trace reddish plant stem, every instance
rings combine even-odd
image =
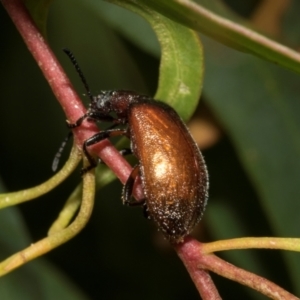
[[[72,123],[84,114],[86,110],[81,101],[56,58],[37,28],[21,0],[0,0],[3,4],[32,55],[36,61],[66,114],[68,120]],[[215,286],[211,278],[206,270],[210,270],[222,276],[236,281],[255,289],[268,296],[274,299],[299,299],[279,287],[273,283],[261,277],[236,267],[222,260],[214,255],[203,255],[201,252],[201,244],[194,240],[187,238],[185,242],[175,247],[179,256],[183,261],[203,299],[221,299]],[[129,164],[121,157],[116,149],[106,140],[91,147],[91,151],[98,154],[103,160],[113,171],[124,184],[129,175],[131,168]],[[95,124],[88,122],[84,122],[80,127],[74,130],[74,134],[77,145],[81,147],[84,141],[89,137],[99,131]],[[142,199],[142,193],[140,188],[137,197]]]
[[[299,300],[299,298],[293,295],[279,286],[272,282],[262,277],[250,272],[243,269],[237,267],[227,262],[212,254],[208,254],[210,255],[205,255],[201,263],[204,268],[212,271],[224,277],[249,287],[272,299],[285,300],[283,299],[295,300]]]
[[[24,41],[37,63],[50,86],[54,94],[64,110],[68,120],[73,123],[86,112],[86,110],[61,66],[57,60],[54,54],[34,23],[26,8],[21,0],[0,0],[8,13]],[[128,163],[111,144],[107,139],[89,148],[93,153],[98,155],[112,170],[121,181],[125,183],[132,169]],[[73,130],[76,143],[80,149],[85,140],[99,131],[96,125],[92,122],[83,122],[83,125]],[[142,190],[140,186],[135,192],[135,196],[139,199],[143,198]]]
[[[217,289],[208,272],[202,268],[199,267],[199,259],[201,258],[200,243],[190,238],[186,238],[182,244],[175,246],[175,251],[176,249],[178,255],[183,262],[193,281],[203,300],[218,300],[222,299],[219,294]]]
[[[204,280],[199,277],[203,276],[202,274],[197,272],[197,270],[204,270],[211,271],[219,275],[232,280],[256,290],[264,295],[273,299],[284,300],[282,299],[299,300],[299,298],[291,294],[274,283],[262,277],[237,267],[223,260],[212,254],[207,254],[203,253],[201,243],[188,237],[182,244],[176,246],[175,248],[178,254],[186,266],[199,291],[204,288],[200,284],[196,284]],[[213,287],[208,288],[212,291]]]

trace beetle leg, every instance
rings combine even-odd
[[[131,198],[135,180],[139,173],[139,165],[136,165],[133,169],[124,186],[123,185],[122,201],[124,205],[133,206],[137,206],[142,205],[146,202],[143,200],[139,201],[133,200]]]
[[[102,113],[91,111],[87,113],[86,114],[86,119],[87,117],[90,121],[94,121],[98,122],[96,121],[109,122],[114,122],[115,118],[113,118],[113,117],[109,115],[105,115]]]
[[[86,114],[84,115],[78,119],[75,123],[69,123],[68,119],[66,122],[69,129],[72,129],[77,127],[80,126],[85,119],[88,118],[88,115]]]
[[[132,150],[129,148],[125,148],[123,149],[122,149],[118,152],[123,156],[124,156],[132,154]]]
[[[122,123],[122,121],[118,119],[116,119],[111,116],[96,112],[88,112],[81,117],[74,123],[69,123],[67,120],[67,125],[69,129],[73,129],[81,125],[84,120],[86,119],[89,121],[93,121],[97,122],[98,121],[107,122],[111,122],[116,123],[110,127],[112,128],[121,123]]]
[[[88,171],[95,167],[96,167],[97,163],[88,151],[87,147],[95,144],[107,138],[109,138],[117,136],[126,135],[128,130],[124,129],[107,129],[109,130],[101,131],[99,132],[85,141],[83,145],[83,150],[84,154],[88,160],[90,165],[86,167],[81,170],[81,175],[85,174]]]

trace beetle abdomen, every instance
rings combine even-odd
[[[173,109],[163,103],[155,101],[139,103],[130,105],[130,111],[128,115],[133,151],[140,162],[140,166],[141,176],[144,188],[145,199],[149,213],[169,241],[173,242],[180,242],[194,227],[200,219],[203,213],[207,199],[208,177],[205,164],[202,156],[196,144],[181,119]]]

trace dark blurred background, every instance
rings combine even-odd
[[[45,259],[53,265],[67,282],[72,282],[72,286],[90,299],[200,299],[198,294],[185,269],[175,253],[162,238],[153,224],[145,219],[140,209],[123,207],[121,203],[122,185],[116,180],[97,193],[95,208],[91,219],[86,228],[71,241],[46,255]],[[53,158],[67,132],[64,114],[37,66],[3,8],[0,7],[1,70],[0,167],[3,185],[7,191],[15,191],[40,184],[53,175],[51,168]],[[103,12],[93,9],[92,1],[68,1],[54,1],[49,13],[48,32],[49,43],[80,94],[84,94],[84,87],[61,48],[67,47],[74,52],[94,94],[105,89],[131,89],[152,95],[156,92],[159,65],[158,46],[150,26],[144,39],[152,46],[150,51],[132,40],[117,26],[113,26]],[[211,178],[210,197],[204,218],[193,234],[203,242],[224,238],[247,236],[269,236],[276,235],[266,218],[257,193],[242,164],[236,148],[227,129],[214,110],[204,90],[203,96],[191,122],[191,130],[195,136],[203,134],[196,138],[203,151]],[[32,242],[44,237],[69,195],[81,179],[78,171],[61,185],[48,194],[35,200],[18,206]],[[235,251],[219,255],[266,277],[294,293],[290,273],[279,251]],[[289,1],[273,1],[274,12],[266,14],[264,6],[271,1],[247,0],[225,0],[226,4],[238,16],[245,18],[267,34],[278,38],[277,28],[279,17],[286,13]],[[256,293],[237,284],[213,275],[221,295],[226,299],[265,299]],[[29,299],[52,299],[29,287],[35,282],[25,278],[26,266],[14,272],[20,281],[25,280]],[[14,243],[15,236],[10,236],[11,241],[0,241],[0,254],[2,259],[11,253],[6,243]],[[225,225],[215,225],[221,215]],[[295,47],[296,39],[289,39],[289,43]],[[66,159],[69,153],[66,149],[62,160]],[[81,97],[86,104],[88,99]],[[103,3],[108,7],[112,4]]]

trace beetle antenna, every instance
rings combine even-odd
[[[93,96],[90,90],[89,86],[85,77],[74,55],[69,49],[65,48],[63,50],[67,55],[71,61],[75,68],[84,86],[88,96],[89,97],[92,102],[93,100]]]
[[[54,173],[57,169],[62,153],[68,141],[72,136],[73,135],[72,131],[70,131],[63,141],[60,147],[55,156],[52,164],[52,169]]]

